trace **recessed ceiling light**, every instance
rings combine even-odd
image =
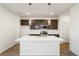
[[[30,15],[29,11],[28,13],[27,11],[27,15]]]
[[[51,11],[50,13],[51,17],[53,14]]]

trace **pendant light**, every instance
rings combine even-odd
[[[50,20],[53,15],[53,13],[51,9],[51,3],[48,3],[49,15],[48,13],[49,16],[48,25],[50,25]]]
[[[50,25],[50,7],[51,3],[48,3],[48,14],[49,12],[48,17],[48,25]]]
[[[28,6],[29,8],[29,12],[27,12],[27,13],[29,17],[29,23],[31,26],[31,7],[32,3],[27,4],[30,6]]]
[[[28,6],[29,12],[28,10],[27,14],[29,17],[31,13],[31,7],[32,3],[29,3]]]

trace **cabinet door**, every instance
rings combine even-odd
[[[40,24],[44,25],[48,25],[48,20],[44,19],[45,20],[41,19],[34,19],[36,20],[32,20],[32,25],[42,25]]]
[[[24,20],[22,19],[20,23],[22,24],[20,25],[29,25],[29,20]]]
[[[51,20],[51,29],[58,29],[58,20]]]

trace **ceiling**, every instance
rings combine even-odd
[[[18,15],[23,18],[30,17],[49,17],[49,14],[51,12],[54,14],[50,17],[57,17],[62,13],[66,11],[75,4],[71,3],[51,3],[50,8],[50,12],[49,11],[48,3],[32,3],[31,8],[32,9],[28,9],[30,8],[28,4],[29,3],[1,3],[0,5],[1,5],[6,8],[12,12],[17,14]],[[29,12],[30,12],[30,15],[26,14]]]

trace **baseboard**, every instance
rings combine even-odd
[[[0,51],[0,54],[4,52],[16,44],[18,43],[14,41],[12,44],[10,44],[7,48]]]
[[[75,54],[76,57],[78,55],[73,51],[70,49],[70,51],[74,54]]]

